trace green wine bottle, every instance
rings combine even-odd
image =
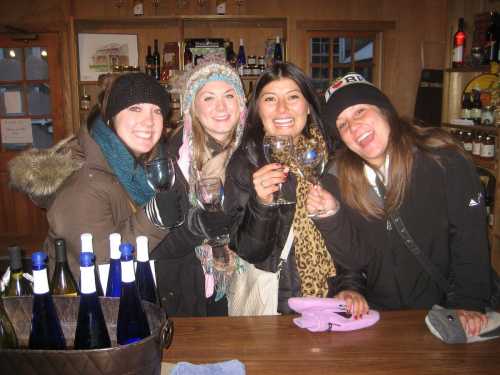
[[[68,265],[65,241],[62,239],[56,239],[55,241],[56,263],[50,287],[52,295],[59,295],[74,296],[78,295],[78,286]]]
[[[8,247],[10,262],[10,277],[8,285],[5,291],[5,296],[19,296],[32,295],[32,288],[31,284],[23,275],[22,258],[22,254],[20,246],[10,246]]]
[[[14,328],[4,308],[2,299],[0,296],[0,349],[14,349],[18,347],[18,343]]]

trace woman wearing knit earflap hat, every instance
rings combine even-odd
[[[218,315],[227,315],[227,300],[225,296],[228,283],[234,267],[234,256],[226,244],[220,243],[216,246],[209,240],[221,235],[228,235],[237,212],[229,207],[231,200],[224,199],[224,212],[209,212],[202,209],[198,202],[196,194],[196,182],[203,178],[219,178],[227,189],[226,166],[241,140],[246,113],[245,97],[241,80],[236,71],[228,64],[215,58],[198,60],[198,65],[186,73],[183,81],[177,83],[182,89],[181,105],[183,112],[183,126],[170,137],[168,149],[170,154],[177,159],[178,178],[176,184],[182,185],[183,196],[182,203],[187,209],[187,217],[185,223],[167,236],[152,254],[157,262],[158,287],[162,304],[169,315],[188,315],[195,316]]]
[[[323,198],[335,201],[339,208],[336,214],[318,226],[328,243],[332,244],[335,258],[344,265],[365,272],[367,280],[366,297],[371,307],[378,309],[429,309],[435,304],[446,305],[456,311],[468,335],[476,335],[488,319],[482,314],[490,296],[490,268],[484,199],[480,182],[473,164],[448,133],[437,128],[419,128],[400,119],[390,101],[381,91],[353,72],[335,82],[327,91],[323,118],[332,134],[340,138],[343,144],[336,154],[336,162],[330,177],[338,182],[341,200],[340,206],[331,195]],[[424,255],[442,277],[453,281],[453,298],[446,299],[446,294],[437,277],[433,277],[421,257],[416,257],[404,243],[411,244],[408,233]]]
[[[69,263],[74,273],[79,274],[79,254],[81,250],[80,235],[87,232],[93,234],[93,246],[97,263],[109,262],[109,233],[120,232],[122,241],[134,242],[137,235],[148,235],[150,246],[155,246],[169,232],[169,228],[179,220],[182,214],[176,192],[155,194],[147,182],[142,162],[161,153],[162,134],[170,109],[169,98],[165,90],[156,80],[142,73],[132,73],[115,77],[107,81],[108,85],[100,96],[101,102],[94,108],[86,126],[81,126],[78,136],[64,141],[48,150],[31,150],[22,154],[10,163],[11,184],[29,194],[32,200],[47,208],[49,231],[45,245],[50,257],[54,257],[54,238],[65,238]]]

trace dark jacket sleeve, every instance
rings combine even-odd
[[[482,311],[490,297],[490,273],[491,269],[488,244],[486,214],[483,191],[474,164],[460,155],[451,153],[443,158],[446,177],[446,193],[448,210],[449,230],[449,242],[451,261],[451,273],[453,280],[453,299],[449,302],[448,307]]]
[[[365,294],[366,290],[366,276],[361,270],[355,271],[348,269],[337,263],[335,264],[336,272],[336,276],[332,278],[328,282],[329,286],[329,290],[328,297],[333,297],[339,293],[345,290],[355,291],[363,295]]]
[[[271,253],[274,248],[275,234],[279,216],[279,212],[277,207],[266,206],[258,202],[252,182],[251,176],[255,167],[250,164],[245,158],[244,154],[236,152],[227,168],[225,188],[225,199],[224,208],[232,218],[233,223],[231,233],[231,248],[235,250],[239,256],[251,263],[256,263],[265,260]]]
[[[339,201],[340,207],[336,214],[322,219],[315,219],[316,226],[323,236],[328,250],[336,264],[342,265],[345,269],[360,270],[366,269],[373,256],[373,252],[357,230],[351,219],[352,212],[342,201],[338,187],[336,177],[330,174],[326,174],[322,180],[322,186],[327,190]]]

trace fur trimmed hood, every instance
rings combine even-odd
[[[15,189],[25,193],[39,206],[46,207],[46,203],[50,201],[54,194],[69,176],[82,167],[84,159],[73,146],[76,146],[76,136],[72,136],[61,141],[50,149],[31,149],[24,152],[10,161],[9,160],[8,166],[10,185]]]

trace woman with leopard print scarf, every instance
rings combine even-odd
[[[239,200],[243,213],[237,234],[233,237],[234,246],[240,257],[262,269],[275,272],[283,246],[290,230],[293,226],[294,239],[292,248],[286,264],[280,274],[280,283],[278,311],[282,313],[290,313],[287,303],[288,298],[295,296],[311,296],[324,297],[334,295],[337,289],[342,291],[337,297],[345,299],[352,312],[357,316],[367,310],[367,303],[360,291],[353,290],[355,285],[360,286],[361,274],[348,272],[336,265],[315,223],[335,213],[328,204],[321,206],[322,200],[316,213],[308,210],[305,203],[313,190],[315,197],[320,196],[326,187],[308,182],[297,166],[294,156],[312,142],[316,143],[327,159],[331,148],[319,116],[319,102],[311,82],[300,69],[289,63],[280,63],[271,67],[258,79],[249,104],[247,122],[241,145],[228,166],[228,176],[235,190],[226,192],[226,198]],[[266,162],[263,153],[263,135],[284,135],[292,137],[295,151],[288,158],[287,165]],[[286,198],[296,204],[273,205],[273,195],[281,186]],[[339,286],[341,288],[329,288],[329,284]],[[335,276],[335,284],[330,282]]]

